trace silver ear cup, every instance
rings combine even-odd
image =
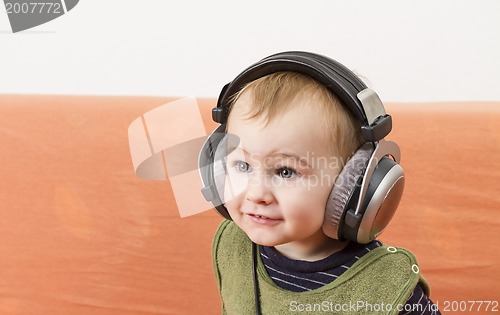
[[[363,208],[366,209],[364,213],[357,232],[357,242],[362,243],[367,243],[376,238],[387,226],[393,217],[401,199],[403,193],[405,180],[402,167],[394,161],[385,156],[379,163],[372,177],[372,187],[368,186],[368,193],[365,199]]]
[[[217,193],[222,204],[226,203],[225,202],[224,197],[224,188],[226,175],[226,171],[227,151],[228,139],[227,134],[219,143],[216,148],[214,156],[213,171],[214,182]]]
[[[215,129],[207,139],[203,145],[198,158],[199,172],[203,185],[201,191],[205,199],[210,202],[217,212],[225,218],[230,220],[231,218],[225,206],[224,196],[224,192],[226,169],[226,160],[228,152],[228,147],[237,147],[239,142],[238,137],[225,133],[225,125],[221,125]]]
[[[324,220],[322,228],[325,234],[330,237],[336,239],[342,239],[341,230],[341,222],[348,204],[352,197],[357,185],[359,185],[359,180],[363,174],[367,164],[374,150],[372,143],[366,143],[358,149],[345,165],[337,178],[327,201]]]
[[[212,169],[212,173],[213,175],[211,180],[216,194],[218,198],[218,205],[214,208],[225,218],[231,220],[231,218],[225,204],[229,200],[226,200],[225,191],[226,185],[231,182],[226,182],[227,178],[227,157],[239,144],[239,138],[232,134],[225,133],[216,146],[214,151]],[[231,192],[234,193],[233,187],[230,187]],[[229,198],[234,197],[230,194]]]

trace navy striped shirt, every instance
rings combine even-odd
[[[360,244],[353,242],[349,242],[345,248],[321,260],[312,262],[296,260],[290,259],[280,254],[274,247],[260,246],[260,255],[267,271],[272,280],[280,287],[284,289],[296,292],[301,292],[313,290],[321,287],[332,282],[348,269],[365,254],[382,245],[379,241],[373,241],[367,244]],[[408,315],[419,314],[441,314],[433,303],[425,294],[420,285],[417,285],[400,314]]]

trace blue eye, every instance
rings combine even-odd
[[[286,179],[290,179],[298,175],[298,172],[290,168],[285,167],[281,167],[283,168],[278,169],[278,175],[283,178]]]
[[[238,172],[245,173],[251,172],[251,166],[247,163],[243,161],[235,161],[233,164],[234,167]]]

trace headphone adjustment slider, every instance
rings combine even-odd
[[[361,129],[363,137],[366,142],[373,142],[378,141],[384,138],[388,134],[389,134],[392,128],[392,116],[388,115],[378,117],[376,121],[372,125],[366,126],[362,126]]]
[[[215,122],[223,124],[223,116],[224,112],[223,108],[217,107],[216,107],[212,109],[212,118]]]
[[[210,186],[203,187],[201,190],[201,192],[205,199],[210,202],[214,200],[215,200],[216,194],[215,190],[214,192],[215,187],[212,185],[208,185]]]
[[[360,219],[361,221],[362,215],[360,214],[356,214],[352,209],[348,211],[347,210],[345,217],[345,224],[352,228],[354,228],[359,225]]]

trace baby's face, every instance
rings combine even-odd
[[[319,123],[321,112],[314,108],[314,104],[304,106],[295,106],[266,126],[262,119],[246,119],[245,109],[250,99],[243,94],[233,107],[228,124],[228,133],[238,136],[240,142],[237,148],[227,156],[227,173],[224,194],[228,211],[235,223],[257,244],[271,246],[292,243],[306,245],[326,237],[323,233],[322,226],[327,198],[341,167],[331,150],[332,145],[325,143],[325,131]]]

